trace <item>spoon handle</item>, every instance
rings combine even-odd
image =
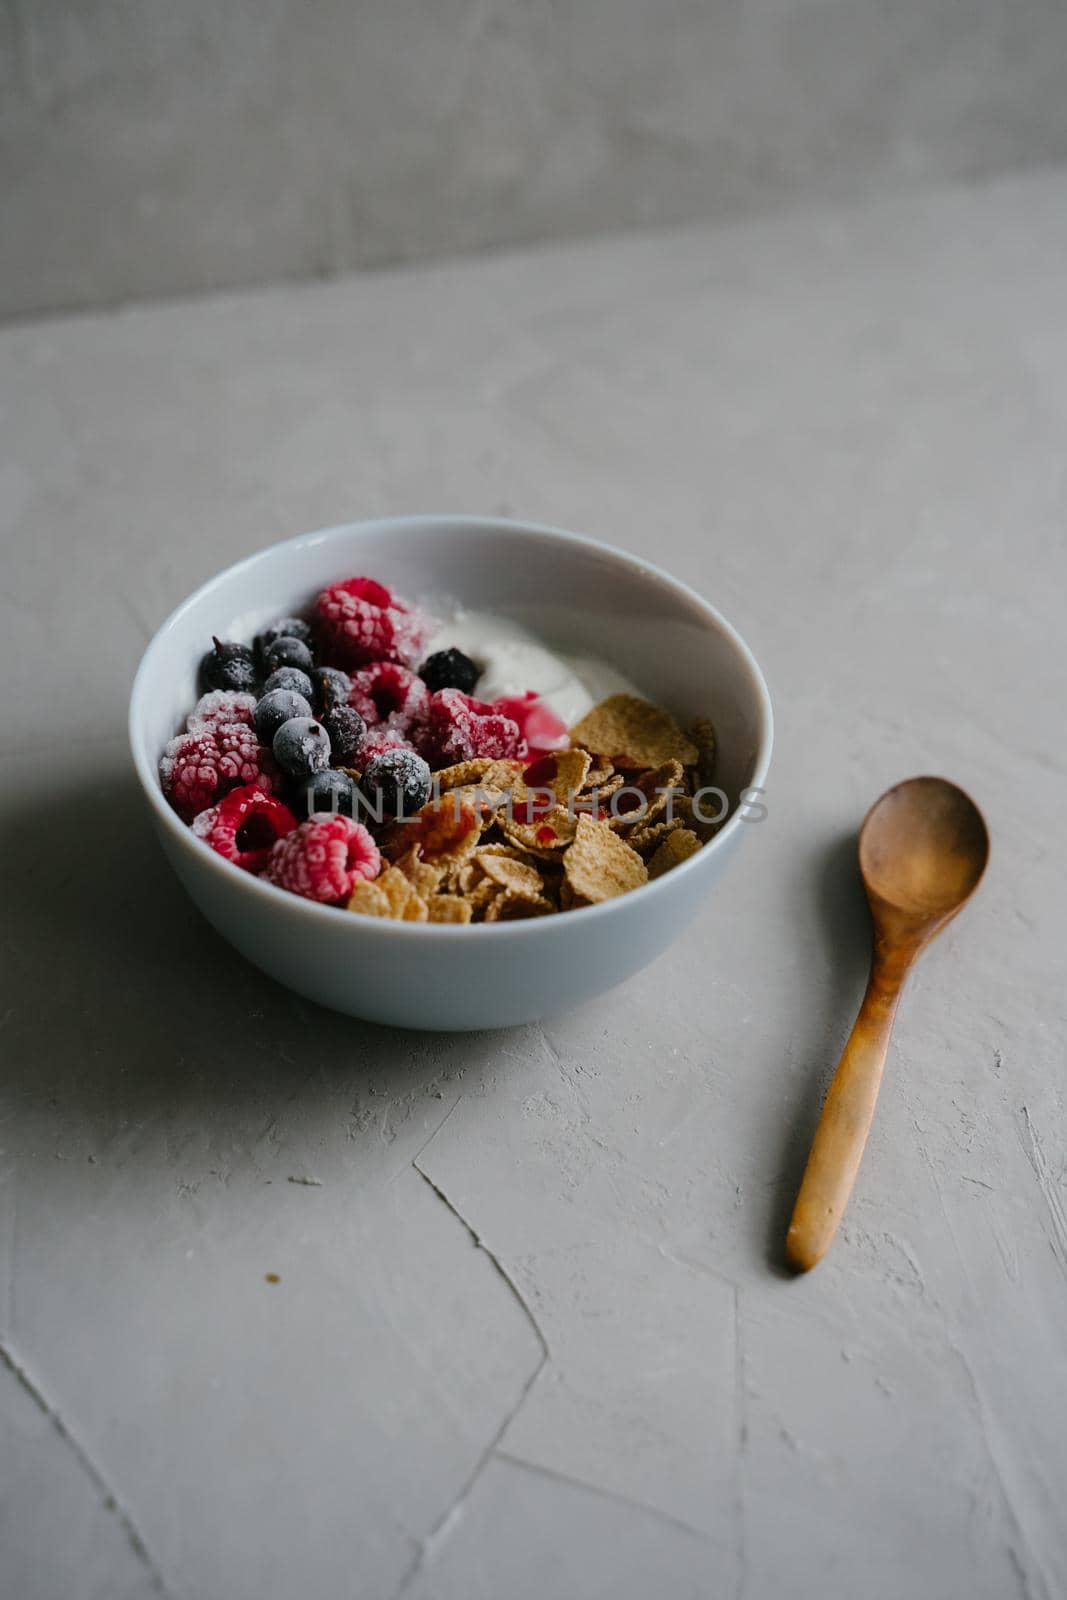
[[[786,1237],[786,1254],[789,1264],[798,1271],[807,1271],[821,1260],[835,1235],[853,1187],[873,1117],[900,990],[900,976],[887,974],[876,960],[859,1013],[826,1097]]]

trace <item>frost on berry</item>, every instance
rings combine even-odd
[[[360,713],[368,727],[396,732],[405,737],[409,737],[425,718],[430,698],[429,692],[421,677],[396,662],[377,661],[355,672],[351,680],[349,704]]]
[[[187,719],[186,730],[193,732],[231,722],[242,722],[251,726],[257,701],[255,695],[244,691],[214,690],[203,694]]]
[[[236,787],[255,783],[268,794],[277,784],[278,770],[270,752],[260,745],[253,729],[242,721],[210,725],[179,735],[168,744],[160,760],[159,769],[163,791],[172,806],[188,822]]]
[[[200,813],[192,823],[192,831],[218,853],[243,869],[255,873],[261,872],[266,865],[275,842],[296,828],[296,819],[287,806],[256,783],[233,790],[216,805]]]
[[[378,848],[364,825],[342,815],[314,813],[310,818],[274,845],[263,874],[268,881],[295,894],[322,903],[337,903],[348,898],[357,883],[377,877],[381,863]]]
[[[360,744],[354,760],[359,769],[364,770],[372,760],[390,751],[401,750],[414,752],[414,746],[397,731],[389,728],[376,728],[368,732]]]
[[[490,705],[467,696],[457,689],[451,688],[436,692],[431,698],[420,740],[420,751],[433,766],[444,766],[483,757],[494,759],[521,758],[527,754],[527,744],[515,719],[499,713]]]
[[[410,666],[417,662],[434,627],[433,619],[426,613],[395,596],[384,586],[369,578],[354,577],[326,588],[318,596],[315,609],[316,623],[323,658],[344,669],[351,669],[375,661],[391,661]]]

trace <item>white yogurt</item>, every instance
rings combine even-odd
[[[615,693],[640,694],[631,682],[606,663],[593,658],[564,656],[547,648],[533,633],[512,621],[492,613],[457,609],[439,628],[425,648],[424,656],[447,648],[458,648],[483,670],[474,692],[479,700],[489,701],[534,691],[569,728],[596,704]]]

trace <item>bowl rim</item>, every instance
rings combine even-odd
[[[306,918],[324,928],[352,926],[337,915],[339,907],[305,899],[249,873],[201,843],[167,803],[158,780],[158,772],[145,753],[139,723],[150,662],[164,640],[186,614],[231,579],[276,552],[315,548],[360,533],[389,532],[403,537],[404,532],[461,525],[510,537],[525,536],[575,546],[608,558],[640,578],[652,578],[696,607],[731,643],[755,687],[759,721],[751,781],[745,788],[764,791],[772,754],[774,728],[772,704],[766,681],[755,655],[737,629],[694,588],[655,563],[609,543],[548,524],[464,513],[412,513],[334,524],[261,547],[208,578],[175,607],[148,641],[135,674],[130,695],[127,728],[134,768],[157,823],[183,850],[196,846],[203,866],[261,901],[262,906]],[[613,899],[567,911],[567,919],[603,920],[648,903],[649,896],[668,894],[680,875],[709,870],[714,859],[746,824],[738,807],[714,836],[694,855],[657,879]],[[383,938],[425,939],[440,935],[453,939],[544,937],[557,925],[557,917],[538,917],[507,922],[456,924],[406,922],[368,916],[357,919],[360,930],[368,933],[373,925]]]

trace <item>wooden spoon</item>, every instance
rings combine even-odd
[[[786,1259],[797,1271],[806,1271],[821,1261],[837,1230],[855,1180],[873,1116],[897,1005],[910,967],[929,942],[965,905],[981,879],[989,854],[988,834],[980,811],[963,791],[944,779],[919,776],[896,785],[875,802],[864,821],[859,836],[859,863],[872,915],[874,936],[871,972],[861,1009],[826,1097],[786,1238]]]

